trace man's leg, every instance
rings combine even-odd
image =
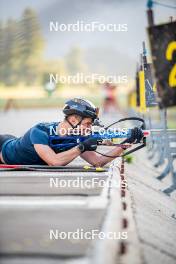
[[[3,163],[2,160],[2,153],[1,150],[2,152],[2,147],[5,142],[10,139],[15,138],[17,138],[15,136],[7,134],[3,134],[5,135],[0,135],[0,163],[2,164]]]
[[[4,163],[2,159],[2,152],[0,152],[0,164],[3,164]]]

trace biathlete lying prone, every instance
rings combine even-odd
[[[125,148],[127,147],[121,146],[115,146],[112,150],[107,152],[105,156],[96,153],[95,151],[98,143],[96,138],[88,138],[71,148],[66,150],[60,149],[56,146],[50,144],[50,138],[51,126],[61,138],[63,134],[60,132],[64,130],[67,136],[67,132],[78,127],[80,128],[83,134],[88,129],[91,131],[95,121],[98,117],[98,109],[90,101],[78,98],[74,98],[74,99],[67,101],[63,109],[65,117],[61,122],[41,123],[38,124],[29,129],[22,137],[17,138],[12,135],[0,135],[0,162],[6,164],[46,165],[53,166],[63,166],[68,164],[77,157],[79,156],[90,164],[97,167],[103,166],[114,159],[114,157],[122,155]],[[131,135],[126,141],[126,143],[140,142],[143,137],[142,129],[136,127],[131,130]]]

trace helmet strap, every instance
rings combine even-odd
[[[83,119],[83,117],[81,117],[81,120],[77,123],[79,124],[73,125],[68,119],[69,116],[66,116],[65,120],[66,118],[66,120],[73,129],[77,128],[81,123]]]

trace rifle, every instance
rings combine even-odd
[[[111,144],[111,146],[119,146],[126,143],[127,139],[130,138],[131,134],[131,129],[120,131],[118,130],[120,129],[113,130],[109,130],[111,129],[109,128],[118,123],[126,121],[138,121],[141,123],[140,127],[143,131],[144,136],[142,140],[142,142],[138,143],[138,146],[124,153],[122,156],[125,156],[134,152],[146,146],[146,136],[150,135],[149,134],[149,131],[145,130],[146,127],[144,119],[137,117],[130,117],[126,118],[122,118],[106,127],[102,126],[104,127],[104,133],[99,133],[101,132],[97,131],[88,135],[67,135],[65,136],[53,135],[49,137],[50,145],[50,146],[54,148],[58,148],[61,151],[65,151],[76,146],[81,142],[89,138],[93,138],[97,140],[97,145],[103,145],[103,140],[111,140],[119,138],[126,138],[125,140],[118,144]],[[118,156],[111,156],[95,151],[96,152],[104,156],[113,158],[120,157]],[[137,143],[132,143],[135,144]]]

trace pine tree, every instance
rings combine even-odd
[[[21,56],[20,54],[21,60],[21,67],[20,74],[24,82],[25,81],[28,85],[32,84],[37,80],[38,76],[39,62],[40,64],[43,47],[43,39],[40,31],[40,27],[38,19],[36,14],[34,10],[27,8],[24,12],[22,18],[20,22],[20,44]]]
[[[4,35],[5,33],[3,24],[0,20],[0,83],[3,83],[4,77]]]
[[[2,36],[3,34],[1,45],[3,54],[0,56],[2,56],[3,70],[3,75],[4,83],[7,85],[14,85],[17,83],[18,79],[17,73],[18,71],[18,66],[17,59],[19,56],[19,51],[17,37],[17,32],[18,24],[15,20],[9,19],[5,27],[2,32]]]

